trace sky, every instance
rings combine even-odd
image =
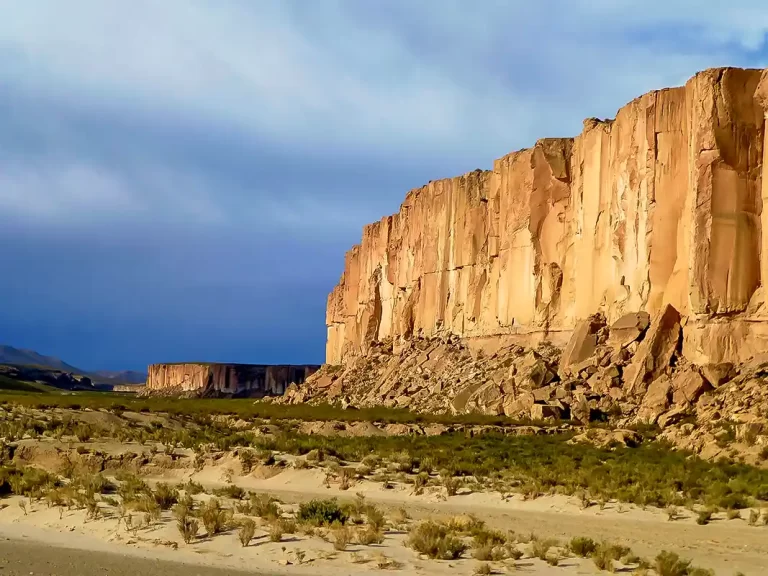
[[[56,356],[85,369],[144,369],[153,362],[204,361],[259,363],[321,363],[324,357],[326,297],[342,273],[344,252],[360,240],[362,226],[397,210],[407,191],[433,180],[491,166],[493,159],[545,137],[577,135],[584,117],[612,117],[623,104],[649,90],[681,84],[698,70],[716,66],[767,67],[768,8],[764,0],[631,2],[627,0],[458,1],[449,0],[0,0],[0,342]]]

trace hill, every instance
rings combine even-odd
[[[146,380],[146,374],[135,371],[88,371],[74,366],[56,357],[44,355],[32,350],[20,349],[7,345],[0,345],[0,364],[36,367],[76,374],[88,377],[96,384],[143,384]]]
[[[0,364],[22,365],[37,366],[81,374],[85,373],[84,371],[71,365],[56,357],[42,355],[35,351],[31,350],[19,349],[6,345],[0,345]]]

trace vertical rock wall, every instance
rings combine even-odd
[[[327,363],[337,364],[364,351],[371,342],[392,337],[396,344],[414,335],[454,334],[466,338],[563,340],[578,321],[600,310],[611,321],[629,311],[655,312],[669,303],[684,315],[686,355],[695,361],[743,360],[768,342],[768,324],[761,281],[768,272],[767,234],[762,234],[762,204],[768,193],[762,179],[765,110],[768,88],[761,71],[728,68],[702,71],[681,87],[651,92],[627,104],[612,121],[587,120],[579,137],[539,140],[532,148],[514,152],[494,162],[493,171],[476,171],[460,177],[436,181],[408,193],[398,213],[364,228],[362,243],[348,252],[341,280],[329,296],[327,312]]]
[[[290,383],[301,384],[313,373],[317,370],[320,366],[295,366],[181,363],[183,364],[156,364],[149,367],[146,388],[142,391],[149,394],[179,392],[206,395],[227,395],[250,396],[282,395]]]

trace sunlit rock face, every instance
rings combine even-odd
[[[181,363],[179,364],[156,364],[149,367],[147,384],[142,392],[146,394],[181,393],[209,396],[236,396],[259,397],[283,394],[291,383],[302,384],[319,366],[286,366],[264,365]]]
[[[762,281],[768,277],[768,223],[761,207],[768,192],[762,178],[768,81],[762,71],[723,68],[702,71],[681,87],[651,92],[622,107],[614,120],[586,119],[582,133],[574,138],[550,138],[496,160],[491,171],[478,170],[455,178],[435,181],[408,193],[398,213],[364,227],[362,242],[347,253],[343,275],[329,297],[327,311],[327,363],[340,364],[367,351],[371,343],[392,337],[396,347],[414,336],[454,335],[471,340],[565,343],[579,321],[600,312],[611,324],[626,314],[644,311],[653,315],[669,304],[681,314],[684,356],[697,363],[743,361],[768,344],[768,315]]]

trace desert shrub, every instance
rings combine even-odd
[[[174,518],[178,519],[185,518],[191,515],[193,511],[191,506],[190,506],[185,503],[179,503],[172,507],[172,513]]]
[[[100,511],[98,503],[92,495],[87,495],[84,501],[84,503],[86,510],[86,519],[96,519],[99,517]]]
[[[449,477],[445,477],[443,480],[443,485],[446,489],[447,496],[455,496],[461,486],[461,480],[457,478]]]
[[[706,509],[698,512],[696,520],[696,523],[700,525],[706,525],[711,521],[713,513],[712,509]]]
[[[631,552],[628,548],[621,545],[606,543],[608,542],[601,542],[592,553],[591,556],[596,567],[601,570],[611,571],[612,572],[614,568],[614,562]]]
[[[757,510],[752,509],[754,510],[750,510],[750,513],[748,521],[749,525],[755,526],[757,523],[760,518],[760,512]]]
[[[244,547],[248,546],[254,535],[256,526],[253,520],[247,518],[241,522],[238,532],[238,538],[242,546]],[[280,541],[279,540],[272,540],[274,541]],[[271,538],[271,534],[270,532],[270,540]]]
[[[262,493],[253,493],[250,495],[249,508],[249,513],[255,516],[267,519],[275,519],[279,517],[280,511],[276,500],[268,494]]]
[[[165,483],[158,483],[153,492],[154,498],[159,507],[163,510],[167,510],[177,503],[179,498],[179,490]]]
[[[496,530],[491,530],[483,528],[479,528],[473,532],[473,543],[474,547],[478,548],[486,546],[498,546],[503,545],[508,541],[508,536],[503,532]]]
[[[426,474],[428,478],[429,476],[434,470],[435,466],[433,460],[428,456],[421,458],[418,467],[420,474]]]
[[[19,468],[13,467],[0,467],[0,496],[7,494],[13,494],[25,496],[32,498],[41,498],[43,494],[55,487],[59,484],[57,478],[45,471],[36,468],[28,467]]]
[[[243,499],[247,495],[246,491],[242,488],[233,484],[231,484],[226,486],[215,489],[211,492],[216,496],[229,498],[237,500]]]
[[[195,482],[190,479],[186,484],[182,484],[182,488],[187,494],[191,495],[195,495],[205,492],[204,487],[199,483]]]
[[[86,442],[90,440],[93,434],[93,431],[90,425],[83,423],[79,423],[75,428],[73,432],[74,434],[80,442]]]
[[[532,544],[532,555],[542,560],[547,560],[547,555],[551,548],[557,545],[559,543],[553,539],[535,539]]]
[[[317,526],[324,525],[329,525],[336,523],[345,524],[348,519],[348,514],[338,503],[336,499],[328,499],[322,500],[318,499],[314,499],[308,502],[300,504],[297,515],[297,519],[302,522],[306,522]]]
[[[280,518],[275,521],[280,527],[284,534],[295,534],[297,530],[297,524],[295,520],[291,518]]]
[[[111,497],[107,496],[101,496],[100,498],[102,502],[109,506],[114,507],[118,507],[120,503],[119,502],[116,498]]]
[[[381,531],[385,527],[386,523],[386,518],[383,512],[373,505],[368,505],[365,509],[365,513],[367,522],[370,527],[377,531]]]
[[[161,507],[153,497],[145,494],[140,497],[136,502],[135,507],[137,511],[145,513],[146,517],[149,522],[155,522],[159,520],[161,516]]]
[[[486,576],[492,574],[491,566],[487,563],[482,563],[475,568],[474,573],[477,576]]]
[[[356,536],[357,542],[363,545],[381,544],[384,539],[384,535],[382,531],[371,525],[369,525],[362,529],[358,530]]]
[[[256,455],[253,450],[249,449],[241,449],[238,454],[242,469],[244,474],[248,474],[252,469],[257,460]]]
[[[397,472],[412,473],[417,463],[416,459],[407,451],[402,451],[393,455],[393,463]]]
[[[417,494],[422,494],[424,487],[426,487],[429,481],[429,475],[420,471],[414,479],[414,492]]]
[[[688,560],[682,560],[676,553],[667,551],[662,551],[655,557],[655,570],[659,576],[688,576],[691,570],[691,562]]]
[[[49,507],[59,507],[65,505],[65,499],[64,495],[60,489],[51,489],[46,493],[45,498],[47,502]]]
[[[675,506],[669,506],[666,508],[666,512],[668,517],[668,521],[674,521],[678,519],[679,517],[679,511],[677,507]]]
[[[410,530],[406,544],[420,553],[436,559],[455,559],[460,557],[468,548],[466,544],[459,538],[450,533],[448,529],[443,525],[430,521],[426,521],[419,524]]]
[[[199,529],[199,525],[198,520],[188,515],[184,515],[177,518],[177,528],[184,542],[188,544],[196,537]]]
[[[279,521],[273,521],[270,526],[268,534],[270,541],[275,542],[280,542],[282,539],[284,533],[282,525]]]
[[[586,537],[573,537],[569,543],[568,548],[575,555],[582,557],[587,557],[594,553],[598,546],[596,542],[590,538]]]
[[[484,530],[485,522],[473,514],[468,514],[466,515],[456,515],[449,518],[443,522],[443,524],[449,532],[473,535],[478,532]]]
[[[213,498],[200,508],[200,516],[209,538],[222,531],[225,525],[227,516],[225,510],[221,508],[220,502],[215,498]]]
[[[342,525],[332,531],[332,542],[335,549],[343,552],[353,540],[353,534],[351,529],[347,526]]]
[[[117,490],[118,493],[124,501],[131,501],[146,495],[152,495],[152,491],[146,483],[135,475],[128,473],[118,473],[117,478],[121,483]]]

